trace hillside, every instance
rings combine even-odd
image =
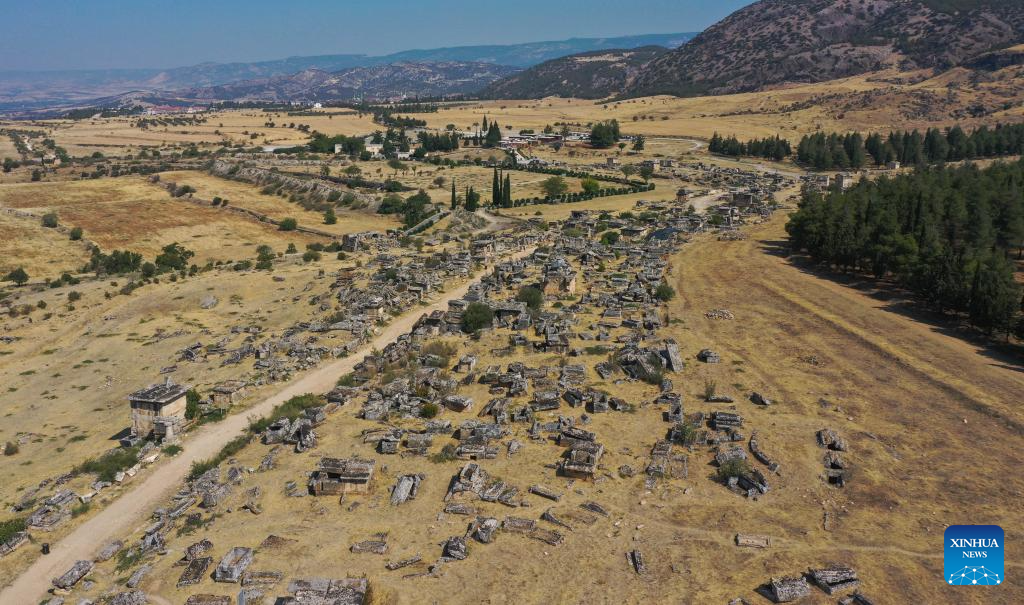
[[[680,48],[653,61],[626,87],[627,96],[670,94],[685,96],[745,92],[790,82],[819,82],[891,67],[905,69],[950,68],[994,49],[1004,48],[1024,40],[1024,2],[1016,0],[761,0],[727,17]]]
[[[533,99],[555,96],[595,99],[607,97],[620,92],[643,65],[668,52],[666,48],[655,46],[648,46],[635,49],[598,51],[569,56],[551,60],[493,83],[479,94],[486,98]]]
[[[201,100],[254,100],[288,102],[299,101],[340,100],[358,98],[380,99],[411,96],[436,96],[472,92],[514,72],[516,68],[480,62],[439,62],[435,63],[397,63],[371,67],[361,67],[332,72],[317,70],[306,70],[295,74],[262,79],[249,80],[211,87],[199,88],[179,92],[182,98]]]

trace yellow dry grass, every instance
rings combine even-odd
[[[364,231],[383,231],[396,228],[401,225],[396,217],[376,214],[369,210],[355,211],[338,208],[335,213],[339,221],[333,225],[323,224],[323,213],[303,209],[300,205],[288,202],[286,198],[261,193],[257,186],[222,178],[197,171],[173,171],[160,174],[163,181],[190,185],[196,189],[195,196],[207,200],[219,197],[229,201],[229,206],[244,208],[264,215],[275,220],[291,217],[296,219],[300,225],[339,235]]]
[[[207,121],[196,124],[161,124],[144,129],[135,126],[140,117],[95,118],[75,121],[67,120],[54,120],[35,122],[32,126],[46,128],[57,144],[66,148],[72,156],[86,155],[99,151],[107,155],[118,155],[135,152],[142,148],[196,144],[208,146],[217,146],[227,143],[251,146],[270,145],[287,146],[303,144],[309,139],[308,134],[288,126],[293,123],[308,125],[313,130],[332,135],[343,134],[347,135],[368,134],[379,129],[368,116],[349,115],[289,116],[285,113],[266,113],[256,110],[225,110],[201,114]],[[186,117],[182,114],[143,117],[148,120],[169,120]],[[274,127],[267,127],[267,122],[274,122]]]
[[[5,158],[10,158],[13,160],[17,160],[21,158],[12,140],[6,135],[0,134],[0,162]]]
[[[39,218],[22,218],[0,210],[0,229],[5,235],[0,241],[0,277],[19,267],[25,269],[33,282],[48,277],[56,277],[65,271],[76,272],[88,261],[88,252],[82,243],[71,241],[68,236],[55,230],[42,227]]]
[[[211,260],[237,260],[255,257],[255,246],[265,243],[282,250],[291,242],[303,249],[306,243],[323,239],[294,232],[279,232],[276,227],[230,212],[171,197],[165,190],[141,177],[121,177],[114,179],[104,179],[68,182],[14,184],[0,186],[0,206],[25,209],[39,215],[51,211],[57,213],[61,224],[71,227],[82,227],[87,239],[96,243],[104,250],[126,249],[138,252],[150,260],[167,244],[177,242],[196,252],[195,262],[202,264]]]
[[[548,98],[541,100],[496,100],[455,107],[423,116],[431,127],[442,128],[451,123],[462,129],[471,129],[485,117],[516,129],[540,129],[558,123],[567,123],[582,131],[591,122],[618,119],[625,133],[653,136],[689,136],[709,138],[716,132],[735,135],[742,139],[778,135],[793,140],[816,131],[881,130],[934,127],[960,123],[969,127],[1001,120],[1019,121],[1024,115],[1019,103],[1010,102],[1008,110],[1001,106],[1010,99],[1021,100],[1022,91],[1010,74],[997,80],[978,84],[963,82],[952,90],[947,86],[950,78],[964,79],[954,71],[931,77],[888,71],[814,84],[791,85],[759,92],[695,98],[649,97],[613,102],[598,102],[576,99]],[[997,108],[994,113],[983,118],[953,117],[955,110],[980,102]],[[949,95],[954,95],[947,111],[941,105]],[[930,104],[941,108],[932,115],[927,110]]]
[[[689,453],[689,478],[662,480],[654,490],[644,489],[642,476],[622,479],[616,469],[625,464],[642,471],[650,448],[666,431],[653,385],[595,383],[639,407],[634,413],[594,414],[588,427],[607,447],[598,482],[568,481],[543,466],[557,460],[563,448],[526,439],[521,424],[510,427],[526,446],[519,454],[480,463],[489,473],[521,488],[540,483],[564,494],[558,504],[523,494],[532,506],[522,510],[473,501],[483,516],[536,518],[548,507],[568,519],[583,501],[597,500],[612,513],[590,525],[575,520],[562,545],[550,546],[505,532],[488,546],[470,542],[470,559],[444,565],[438,577],[402,577],[425,570],[425,563],[395,573],[384,570],[384,563],[420,553],[427,563],[435,560],[446,537],[464,534],[467,518],[438,514],[448,482],[462,462],[434,463],[414,457],[382,457],[360,438],[360,431],[375,425],[355,418],[355,408],[342,409],[318,430],[319,448],[307,454],[280,453],[276,469],[247,476],[217,520],[191,535],[169,537],[170,556],[157,559],[144,587],[148,593],[178,602],[193,593],[234,594],[234,587],[208,582],[178,590],[173,585],[182,568],[172,566],[182,548],[204,536],[213,542],[215,560],[233,546],[257,546],[269,533],[296,540],[280,549],[258,549],[252,568],[281,570],[287,578],[365,576],[399,603],[444,602],[456,593],[463,602],[667,602],[718,603],[740,596],[755,603],[755,588],[771,576],[790,575],[837,561],[857,568],[866,594],[908,602],[992,603],[991,594],[948,590],[942,582],[942,532],[946,524],[984,521],[1003,525],[1011,542],[1023,519],[1016,497],[1022,481],[1009,471],[1020,463],[1021,424],[1013,403],[1024,385],[1018,366],[920,322],[888,301],[813,275],[773,254],[785,219],[781,216],[753,230],[747,242],[718,242],[704,237],[672,258],[669,278],[681,295],[665,310],[669,324],[660,334],[678,339],[687,358],[707,346],[723,354],[723,364],[708,366],[691,360],[683,373],[672,376],[689,412],[723,409],[700,401],[704,380],[716,380],[719,392],[735,395],[746,433],[757,429],[762,447],[782,464],[780,475],[769,474],[770,492],[755,502],[735,495],[712,479],[711,453],[701,447]],[[286,481],[302,483],[322,455],[370,457],[379,461],[372,493],[366,496],[288,498],[281,493]],[[847,440],[854,478],[845,489],[829,488],[822,479],[822,451],[815,443],[815,430],[831,426]],[[461,350],[477,352],[483,365],[521,360],[532,366],[558,366],[561,357],[537,353],[496,359],[491,350],[505,344],[507,335],[495,332],[477,343],[459,338]],[[426,472],[418,498],[398,508],[388,505],[388,489],[399,474]],[[384,557],[349,552],[349,545],[386,532],[390,548]],[[765,533],[773,540],[765,552],[735,547],[735,533]],[[263,512],[258,517],[239,509],[245,489],[261,487]],[[255,467],[270,446],[252,445],[231,464]],[[649,572],[639,577],[627,565],[624,553],[635,548],[643,553]],[[757,408],[745,400],[755,389],[775,399],[773,407]],[[705,319],[705,310],[728,307],[737,317],[733,322]],[[1019,602],[1024,596],[1018,586],[1006,584],[997,602]],[[480,405],[489,398],[484,385],[463,388]],[[102,587],[117,575],[102,565],[94,574]],[[442,414],[455,425],[475,416],[475,411]],[[834,599],[813,588],[808,604],[834,603]],[[997,456],[977,449],[977,443],[1003,443]],[[578,360],[591,368],[602,355],[586,355]],[[438,435],[433,451],[449,440]],[[573,581],[583,570],[590,581]]]
[[[613,214],[625,211],[637,211],[637,201],[662,201],[675,199],[675,190],[660,184],[654,191],[610,197],[598,198],[582,202],[559,204],[543,204],[522,206],[500,210],[500,214],[525,219],[536,217],[549,221],[565,220],[574,210],[584,210],[598,212],[608,212]]]
[[[258,325],[268,333],[279,333],[298,322],[308,321],[315,308],[305,304],[294,304],[293,298],[327,292],[328,281],[316,278],[319,271],[353,267],[354,261],[338,261],[326,257],[322,262],[306,264],[295,261],[277,264],[273,273],[219,269],[186,279],[143,286],[127,296],[104,297],[104,292],[116,293],[128,280],[115,277],[35,293],[19,288],[17,303],[35,306],[40,299],[48,305],[28,318],[3,319],[3,334],[17,336],[15,342],[0,344],[0,379],[4,384],[0,397],[0,443],[22,441],[18,454],[3,459],[5,481],[0,484],[1,521],[14,515],[7,510],[42,480],[63,474],[79,463],[117,446],[116,437],[130,422],[127,394],[163,379],[160,369],[175,364],[179,350],[198,341],[208,344],[227,336],[230,349],[241,345],[246,336],[229,332],[232,325]],[[222,358],[213,354],[206,362],[179,362],[171,378],[205,393],[219,381],[247,377],[252,363],[222,366]],[[28,546],[0,560],[0,585],[4,585],[38,555],[38,547]],[[242,407],[271,393],[280,386],[250,387],[247,398],[237,404]],[[66,523],[53,533],[33,532],[37,541],[57,542],[74,524]],[[64,487],[88,494],[94,476],[86,475],[73,479]],[[345,333],[320,335],[320,344],[329,347],[345,344],[350,336]],[[99,504],[119,496],[122,490],[116,486],[100,493]],[[73,311],[66,308],[67,294],[73,290],[82,294]],[[202,309],[199,302],[212,294],[221,301],[213,309]],[[42,318],[45,311],[53,314],[48,320]]]

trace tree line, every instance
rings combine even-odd
[[[1024,253],[1024,160],[1009,164],[999,163],[985,169],[970,165],[958,167],[936,166],[893,178],[865,179],[847,191],[818,192],[808,188],[786,227],[793,250],[806,251],[814,260],[845,270],[867,271],[879,278],[890,277],[919,296],[938,311],[965,314],[973,325],[991,334],[1014,332],[1024,337],[1021,288],[1014,280],[1014,257],[1019,261]]]
[[[994,158],[1024,154],[1024,124],[998,124],[993,127],[982,126],[968,133],[959,124],[948,129],[930,128],[923,133],[917,130],[907,131],[893,131],[887,134],[869,133],[866,137],[860,133],[819,132],[802,137],[795,150],[797,161],[818,170],[859,170],[869,165],[882,166],[895,162],[908,166],[986,158]],[[723,137],[716,132],[709,143],[709,152],[736,157],[747,156],[781,160],[794,154],[791,144],[779,136],[741,141],[734,136]]]
[[[763,139],[752,139],[746,142],[741,142],[734,136],[725,138],[715,132],[709,144],[709,152],[736,157],[742,156],[761,157],[777,161],[781,161],[792,154],[790,142],[777,135],[773,137],[767,137]]]
[[[803,137],[797,147],[797,160],[820,170],[834,170],[859,169],[870,163],[880,167],[894,161],[909,166],[985,158],[993,158],[1024,154],[1024,124],[998,124],[994,127],[982,126],[968,133],[958,125],[945,130],[930,128],[923,133],[919,131],[894,131],[886,135],[879,133],[869,133],[866,138],[858,133],[838,134],[817,133]]]

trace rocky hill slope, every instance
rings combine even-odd
[[[283,102],[298,101],[308,102],[328,100],[367,99],[386,99],[413,96],[437,96],[473,92],[499,79],[516,72],[516,68],[480,62],[440,62],[436,63],[398,63],[369,67],[361,67],[332,72],[317,70],[306,70],[295,74],[243,81],[217,86],[192,89],[178,93],[181,98],[200,100],[225,100],[240,101],[253,100]]]
[[[817,82],[855,75],[887,67],[944,69],[964,63],[977,56],[1024,41],[1024,0],[762,0],[736,12],[710,28],[685,45],[652,61],[626,87],[627,96],[666,94],[688,96],[742,92],[790,82]]]
[[[535,99],[553,96],[598,99],[618,94],[639,71],[641,67],[657,57],[669,52],[667,48],[656,46],[649,46],[635,49],[596,51],[551,60],[493,83],[479,94],[485,98],[525,99]]]

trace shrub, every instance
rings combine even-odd
[[[68,292],[67,297],[68,302],[75,302],[81,299],[82,295],[77,291]]]
[[[719,480],[726,481],[733,477],[739,477],[750,472],[751,468],[749,462],[745,459],[733,459],[726,462],[719,467],[717,472]]]
[[[322,257],[321,253],[316,251],[308,250],[303,254],[302,258],[304,262],[311,262],[320,261]]]
[[[91,506],[90,502],[83,502],[76,506],[71,509],[71,514],[72,518],[75,518],[85,514],[90,510]]]
[[[199,414],[200,395],[193,389],[189,389],[186,393],[186,401],[185,418],[191,420],[197,418]]]
[[[440,451],[429,456],[430,461],[434,463],[443,463],[452,461],[456,459],[456,445],[449,443],[444,446]]]
[[[6,456],[12,456],[17,454],[20,450],[20,449],[17,443],[11,441],[7,441],[3,449],[3,454]]]
[[[672,300],[675,296],[675,290],[666,283],[662,283],[655,289],[655,295],[658,300],[665,302]]]
[[[431,419],[436,417],[440,411],[438,404],[430,402],[423,405],[420,412],[420,417],[427,419]]]
[[[83,229],[79,227],[75,227],[70,230],[69,236],[72,241],[77,241],[81,240],[83,236]]]
[[[717,384],[715,380],[706,379],[704,383],[704,396],[705,400],[710,400],[716,395],[717,391]]]
[[[535,310],[540,309],[542,306],[544,301],[543,294],[539,289],[529,286],[524,286],[519,289],[516,298],[517,301],[526,303],[528,308]]]
[[[282,220],[279,225],[279,231],[294,231],[298,227],[298,223],[296,219],[290,217]]]
[[[172,457],[180,453],[184,449],[179,445],[173,444],[162,448],[161,452],[166,456]]]
[[[493,321],[494,314],[492,309],[485,304],[477,302],[473,302],[467,308],[462,317],[462,328],[465,333],[473,333],[491,326]]]
[[[620,238],[620,233],[617,231],[607,231],[602,234],[600,241],[603,245],[610,246],[616,244]]]

